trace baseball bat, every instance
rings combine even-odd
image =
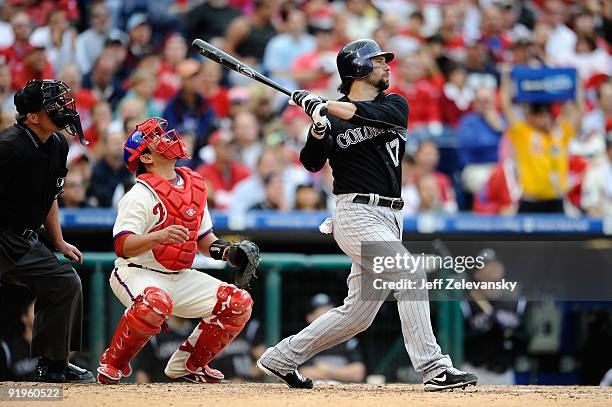
[[[292,92],[269,78],[258,72],[248,65],[232,56],[201,39],[195,39],[191,44],[201,55],[236,72],[259,82],[283,93],[288,96],[291,97]],[[405,132],[406,128],[398,125],[381,120],[374,120],[378,124],[383,123],[392,128],[398,129]],[[327,108],[323,108],[320,113],[323,116],[328,114]],[[356,117],[369,121],[371,119],[355,114]],[[296,105],[291,98],[289,104],[294,106]]]
[[[239,60],[201,39],[196,39],[192,42],[192,46],[203,56],[232,70],[266,85],[283,93],[290,97],[292,92],[284,87],[255,70],[243,62]]]

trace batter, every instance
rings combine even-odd
[[[309,136],[300,156],[300,160],[306,169],[312,172],[319,171],[328,160],[333,172],[336,203],[332,218],[322,225],[322,231],[332,231],[337,244],[352,260],[351,272],[347,280],[348,294],[342,306],[332,309],[298,333],[287,338],[265,352],[256,364],[265,372],[278,378],[292,388],[312,388],[312,381],[302,376],[296,369],[314,355],[349,339],[370,326],[389,291],[376,290],[364,281],[371,281],[372,269],[363,267],[362,242],[378,242],[383,253],[389,255],[405,250],[400,244],[402,237],[401,160],[404,154],[409,109],[406,100],[400,95],[383,93],[389,86],[389,63],[395,56],[391,53],[382,51],[376,42],[369,40],[357,40],[346,45],[337,56],[337,64],[342,82],[338,90],[346,96],[337,101],[328,101],[305,90],[294,91],[290,103],[301,106],[313,121]],[[454,368],[448,355],[443,355],[432,330],[427,290],[395,292],[406,349],[416,370],[422,373],[425,390],[432,391],[475,385],[478,377]],[[412,278],[426,279],[424,271],[419,270]]]

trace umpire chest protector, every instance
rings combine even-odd
[[[203,178],[198,174],[187,168],[180,167],[175,170],[184,181],[183,188],[174,187],[169,181],[157,175],[148,173],[139,175],[136,179],[153,191],[162,203],[162,205],[156,205],[153,210],[154,214],[160,216],[160,223],[153,228],[151,232],[163,229],[172,225],[181,225],[189,229],[189,237],[186,242],[179,244],[158,244],[152,250],[155,259],[162,265],[168,269],[178,271],[191,267],[197,252],[197,244],[198,232],[203,216],[206,205],[207,195],[206,187]]]

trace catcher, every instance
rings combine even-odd
[[[167,122],[159,118],[151,118],[137,126],[125,143],[124,156],[127,167],[136,175],[137,183],[120,201],[114,231],[114,247],[118,258],[110,277],[110,285],[116,296],[127,308],[119,323],[109,346],[100,358],[100,366],[97,370],[99,383],[117,383],[131,374],[130,362],[152,336],[160,332],[170,314],[186,318],[202,318],[198,326],[170,358],[164,373],[171,378],[201,383],[221,381],[224,377],[221,372],[208,366],[209,362],[237,336],[250,318],[253,301],[245,289],[253,278],[260,260],[258,247],[250,241],[231,243],[218,239],[213,232],[212,221],[206,206],[207,191],[202,177],[187,168],[174,166],[178,158],[189,158],[183,141],[176,130],[166,131]],[[218,260],[225,260],[236,269],[236,285],[227,284],[213,277],[190,268],[197,252]]]

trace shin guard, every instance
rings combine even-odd
[[[147,287],[134,301],[131,307],[127,309],[119,322],[110,344],[100,359],[100,366],[98,370],[98,381],[106,383],[117,383],[120,378],[129,376],[132,370],[130,362],[152,337],[160,332],[161,327],[172,312],[172,301],[166,292],[155,287]]]
[[[203,318],[196,330],[179,349],[190,354],[185,364],[187,370],[193,373],[206,369],[208,363],[236,337],[244,327],[250,318],[253,302],[248,292],[232,285],[222,284],[217,291],[217,302],[210,317]]]

